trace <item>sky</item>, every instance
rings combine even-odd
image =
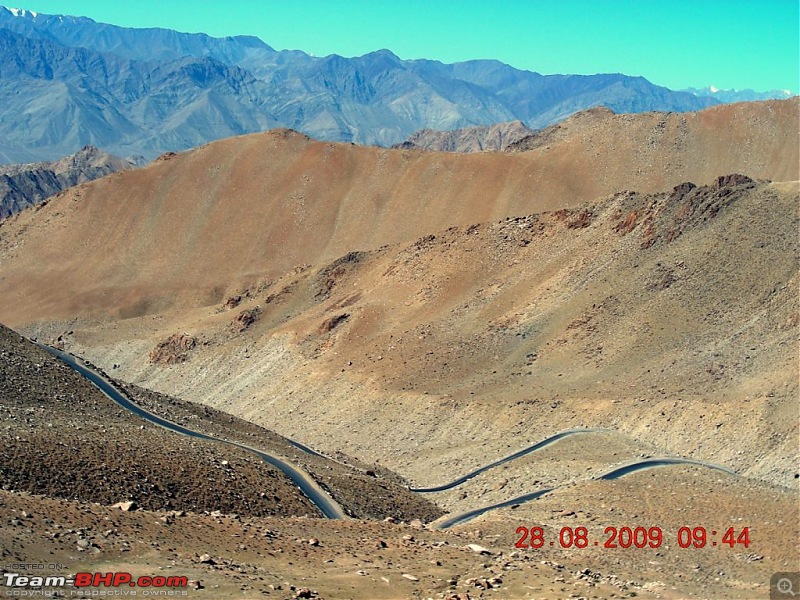
[[[652,82],[675,89],[713,85],[719,89],[800,90],[800,1],[791,0],[334,0],[138,0],[134,2],[86,0],[17,0],[16,7],[44,13],[87,16],[96,20],[126,27],[160,27],[187,32],[202,32],[214,36],[255,35],[276,49],[298,49],[320,57],[333,53],[351,57],[386,48],[404,59],[428,58],[448,62],[492,58],[519,68],[546,74],[559,73],[583,74],[618,73],[644,76]]]

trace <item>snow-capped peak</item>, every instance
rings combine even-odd
[[[5,7],[9,12],[16,17],[25,17],[29,15],[33,17],[37,17],[38,13],[24,9],[15,8],[9,7]]]

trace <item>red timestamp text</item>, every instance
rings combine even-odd
[[[556,533],[547,534],[542,527],[536,526],[529,528],[521,526],[516,529],[517,539],[515,544],[517,548],[539,549],[543,547],[554,547],[583,549],[588,547],[619,548],[659,548],[667,539],[661,527],[606,527],[602,536],[594,539],[586,527],[563,527]],[[751,545],[749,527],[738,529],[730,527],[725,530],[708,529],[702,526],[690,527],[686,526],[678,529],[672,538],[682,549],[726,546],[733,548],[738,545],[747,548]]]

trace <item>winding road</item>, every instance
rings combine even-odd
[[[677,457],[665,457],[661,458],[649,458],[613,468],[609,471],[591,479],[600,480],[614,480],[635,472],[660,467],[675,465],[694,465],[721,471],[734,476],[738,476],[735,472],[723,466],[696,460]],[[535,500],[544,495],[562,487],[560,486],[546,488],[529,493],[495,504],[490,505],[455,515],[443,517],[433,523],[435,529],[446,529],[456,525],[464,523],[492,510],[518,505]],[[546,439],[549,440],[556,441],[551,438]]]
[[[226,444],[253,453],[269,464],[279,469],[302,491],[324,516],[330,519],[349,519],[342,507],[303,470],[281,459],[253,447],[198,432],[153,414],[136,404],[114,386],[110,379],[78,357],[44,344],[34,342],[85,377],[110,399],[123,408],[154,424],[174,432],[196,438]],[[437,486],[422,488],[409,487],[410,491],[418,493],[434,493],[449,490],[487,471],[532,453],[569,436],[609,431],[601,428],[582,428],[562,431],[506,457],[499,459],[472,471],[448,483]],[[598,480],[614,480],[638,471],[672,465],[695,465],[717,470],[736,476],[735,472],[723,466],[696,460],[676,457],[646,458],[645,459],[617,467],[593,479]],[[508,500],[458,514],[443,517],[431,524],[438,529],[445,529],[464,523],[490,511],[533,501],[546,494],[556,490],[560,485],[524,494]],[[287,441],[303,452],[316,456],[325,456],[304,445],[287,438]]]
[[[629,464],[618,467],[604,474],[597,477],[598,480],[614,480],[634,472],[642,470],[665,466],[676,465],[695,465],[721,471],[731,475],[737,475],[737,473],[723,466],[707,462],[677,457],[664,457],[662,458],[652,458],[634,462]]]
[[[434,523],[435,529],[446,529],[464,523],[492,510],[513,506],[534,500],[554,490],[556,488],[545,488],[540,490],[519,496],[506,501],[490,505],[455,515],[450,515],[442,518]]]
[[[449,483],[438,486],[425,488],[409,488],[411,491],[421,493],[434,493],[451,489],[486,471],[527,455],[533,452],[541,449],[566,437],[579,434],[608,431],[607,429],[591,428],[582,428],[580,429],[571,429],[558,433],[506,457],[493,462],[470,472]]]
[[[50,353],[86,378],[110,399],[123,408],[154,424],[171,431],[191,437],[226,444],[253,453],[266,462],[282,471],[308,498],[320,511],[328,519],[349,519],[342,507],[303,470],[277,457],[255,448],[240,443],[222,439],[193,430],[158,416],[142,408],[117,389],[105,375],[87,364],[83,360],[68,353],[37,342],[39,346]],[[304,451],[319,456],[319,454],[301,444],[293,442],[295,446]]]

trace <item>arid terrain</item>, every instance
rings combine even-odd
[[[168,155],[142,169],[123,172],[70,189],[38,209],[2,221],[0,229],[0,321],[12,327],[83,317],[119,320],[222,303],[240,290],[273,279],[305,265],[320,265],[351,252],[416,240],[454,226],[460,227],[577,206],[626,190],[647,193],[665,192],[682,183],[708,184],[718,176],[736,173],[777,182],[798,180],[797,114],[800,101],[796,99],[720,106],[697,113],[620,115],[597,109],[576,115],[561,125],[560,141],[525,152],[462,155],[385,149],[319,142],[287,130],[227,139],[178,155]]]
[[[799,570],[798,231],[800,224],[798,100],[717,106],[698,113],[619,115],[595,108],[537,134],[511,152],[459,154],[320,143],[286,130],[225,140],[68,190],[41,206],[0,222],[0,321],[20,332],[87,358],[115,379],[134,401],[159,415],[220,437],[272,450],[304,469],[357,519],[331,522],[316,518],[302,495],[254,457],[231,452],[235,485],[215,448],[139,423],[48,356],[8,331],[3,338],[20,361],[5,361],[3,509],[60,515],[62,526],[76,519],[95,529],[107,516],[144,542],[123,557],[115,548],[91,560],[185,571],[219,588],[216,597],[258,597],[295,597],[288,584],[317,590],[324,598],[445,598],[463,592],[474,598],[652,597],[766,598],[772,572]],[[54,552],[72,566],[87,556],[38,531],[53,524],[1,524],[5,551],[16,560],[34,560],[37,552]],[[164,464],[188,464],[175,486],[217,477],[201,501],[185,491],[186,505],[157,503],[142,481],[166,487]],[[585,527],[597,547],[516,549],[517,526],[540,527],[549,542],[565,527]],[[591,429],[494,468],[444,492],[420,493],[405,488],[437,486],[569,429]],[[608,527],[661,527],[665,543],[658,548],[605,548]],[[74,479],[97,480],[98,463],[114,459],[129,476],[94,489],[46,479],[52,469],[76,469]],[[615,468],[650,458],[688,459],[725,468],[688,464],[642,470],[614,480],[601,478]],[[552,491],[440,530],[443,512],[449,517],[546,489]],[[701,526],[717,532],[715,547],[681,548],[677,531]],[[727,546],[720,537],[730,528],[749,531],[751,543]],[[164,528],[159,511],[181,508],[183,528]],[[266,500],[248,506],[244,491],[261,487],[270,485]],[[106,432],[86,431],[86,414],[98,414]],[[286,436],[331,458],[306,455],[279,436]],[[133,499],[145,510],[127,513],[108,505]],[[465,582],[473,577],[503,579],[495,588]],[[471,542],[491,549],[487,556],[463,548]],[[278,532],[267,544],[260,531]],[[211,553],[216,566],[198,559]]]
[[[107,153],[93,146],[87,146],[76,152],[57,161],[12,165],[0,165],[0,219],[35,205],[47,198],[63,190],[84,182],[95,180],[114,172],[134,168],[134,163]]]
[[[6,434],[16,438],[3,443],[0,539],[5,572],[26,572],[19,565],[47,563],[46,572],[73,575],[79,571],[128,572],[136,576],[174,575],[188,578],[187,593],[193,597],[360,598],[619,598],[754,597],[771,570],[786,569],[794,550],[784,530],[792,525],[793,494],[774,487],[766,500],[763,485],[694,467],[655,470],[615,482],[584,481],[585,467],[635,452],[633,446],[610,434],[600,434],[602,453],[581,444],[561,442],[521,468],[532,480],[565,469],[580,476],[533,504],[514,507],[448,531],[438,531],[416,519],[406,523],[362,514],[359,520],[325,521],[276,473],[247,456],[208,442],[189,442],[124,412],[51,356],[7,330],[2,330],[2,394]],[[267,431],[209,409],[121,385],[148,409],[201,431],[234,440],[240,439],[290,458],[308,470],[350,508],[353,491],[377,507],[396,477],[381,469],[365,478],[335,461],[322,466]],[[662,527],[666,543],[659,549],[611,549],[600,546],[573,550],[517,548],[517,526],[541,526],[551,541],[562,527],[587,527],[593,540],[605,540],[604,528],[624,523]],[[676,532],[688,523],[720,528],[749,526],[761,554],[741,547],[676,548]],[[462,500],[472,495],[484,504],[499,496],[509,479],[479,478]],[[144,509],[110,506],[116,498],[135,499]],[[419,498],[405,508],[428,520]],[[56,431],[62,450],[53,450],[45,434]],[[31,495],[31,488],[50,497]]]
[[[528,137],[535,132],[519,121],[506,122],[493,125],[469,127],[450,131],[439,131],[428,129],[419,130],[403,142],[392,147],[395,148],[450,152],[461,152],[506,151],[513,145]]]
[[[3,440],[0,468],[6,488],[58,497],[111,504],[135,499],[136,504],[150,510],[220,511],[258,516],[320,516],[318,511],[280,471],[244,451],[165,431],[122,409],[67,366],[6,328],[0,328],[3,411]],[[442,513],[419,496],[409,493],[398,477],[377,467],[360,469],[348,466],[349,458],[331,461],[301,453],[280,436],[229,415],[119,383],[122,388],[143,407],[180,424],[202,423],[193,429],[223,439],[241,442],[292,460],[324,483],[349,515],[360,518],[433,519]]]

